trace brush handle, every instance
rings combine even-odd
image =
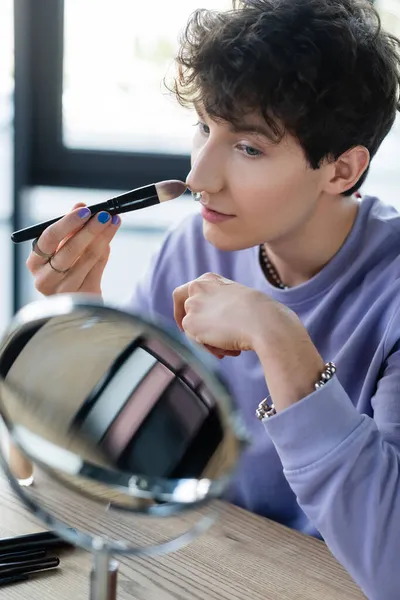
[[[23,562],[16,564],[12,564],[4,565],[0,566],[0,581],[2,577],[8,577],[16,575],[24,575],[30,573],[51,569],[57,568],[60,563],[59,557],[53,557],[45,559],[47,558],[42,559]]]
[[[152,184],[151,185],[136,189],[95,205],[88,206],[92,215],[102,211],[106,211],[113,215],[137,210],[158,204],[160,200],[158,196],[156,185]],[[11,240],[15,243],[20,243],[38,238],[49,226],[55,223],[66,215],[62,215],[57,217],[11,233]]]

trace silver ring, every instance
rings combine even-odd
[[[201,192],[192,192],[192,196],[193,200],[198,201],[200,201],[202,196]]]
[[[59,274],[65,274],[71,269],[69,268],[68,268],[64,270],[59,269],[53,266],[52,261],[53,256],[49,258],[48,262],[52,270],[58,273]]]
[[[49,254],[45,253],[39,248],[38,243],[38,238],[35,238],[32,243],[32,251],[38,256],[47,260],[48,262],[54,256],[54,252],[53,254]]]

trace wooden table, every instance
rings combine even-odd
[[[123,600],[293,600],[353,600],[366,598],[321,542],[222,502],[222,514],[218,522],[206,533],[186,547],[172,554],[151,558],[136,558],[120,557],[118,599]],[[55,572],[42,575],[34,580],[0,588],[0,600],[88,600],[88,576],[91,562],[90,555],[80,550],[73,550],[61,555],[61,568]],[[38,531],[44,529],[12,493],[7,482],[0,476],[0,537]],[[172,519],[152,519],[129,516],[129,530],[137,540],[151,542],[174,534],[196,520],[196,515],[192,513]],[[66,517],[78,508],[65,492],[59,499]],[[96,526],[97,520],[89,513],[84,520]],[[84,499],[78,501],[82,515],[86,507]],[[124,527],[123,515],[116,526]]]

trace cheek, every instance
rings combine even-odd
[[[232,190],[238,209],[245,220],[255,222],[261,218],[260,225],[267,217],[273,217],[275,222],[293,216],[299,215],[304,211],[308,210],[307,205],[314,204],[317,187],[317,180],[312,171],[301,165],[297,168],[283,166],[272,161],[268,164],[267,159],[248,169],[246,173],[232,172]]]

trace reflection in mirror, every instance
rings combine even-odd
[[[108,507],[163,514],[171,514],[189,506],[222,495],[242,448],[245,439],[235,427],[230,396],[225,384],[207,369],[191,350],[172,335],[139,318],[90,302],[61,296],[33,304],[24,312],[3,343],[0,355],[1,413],[16,443],[42,472],[42,479],[53,480]],[[31,493],[41,496],[39,481]]]

